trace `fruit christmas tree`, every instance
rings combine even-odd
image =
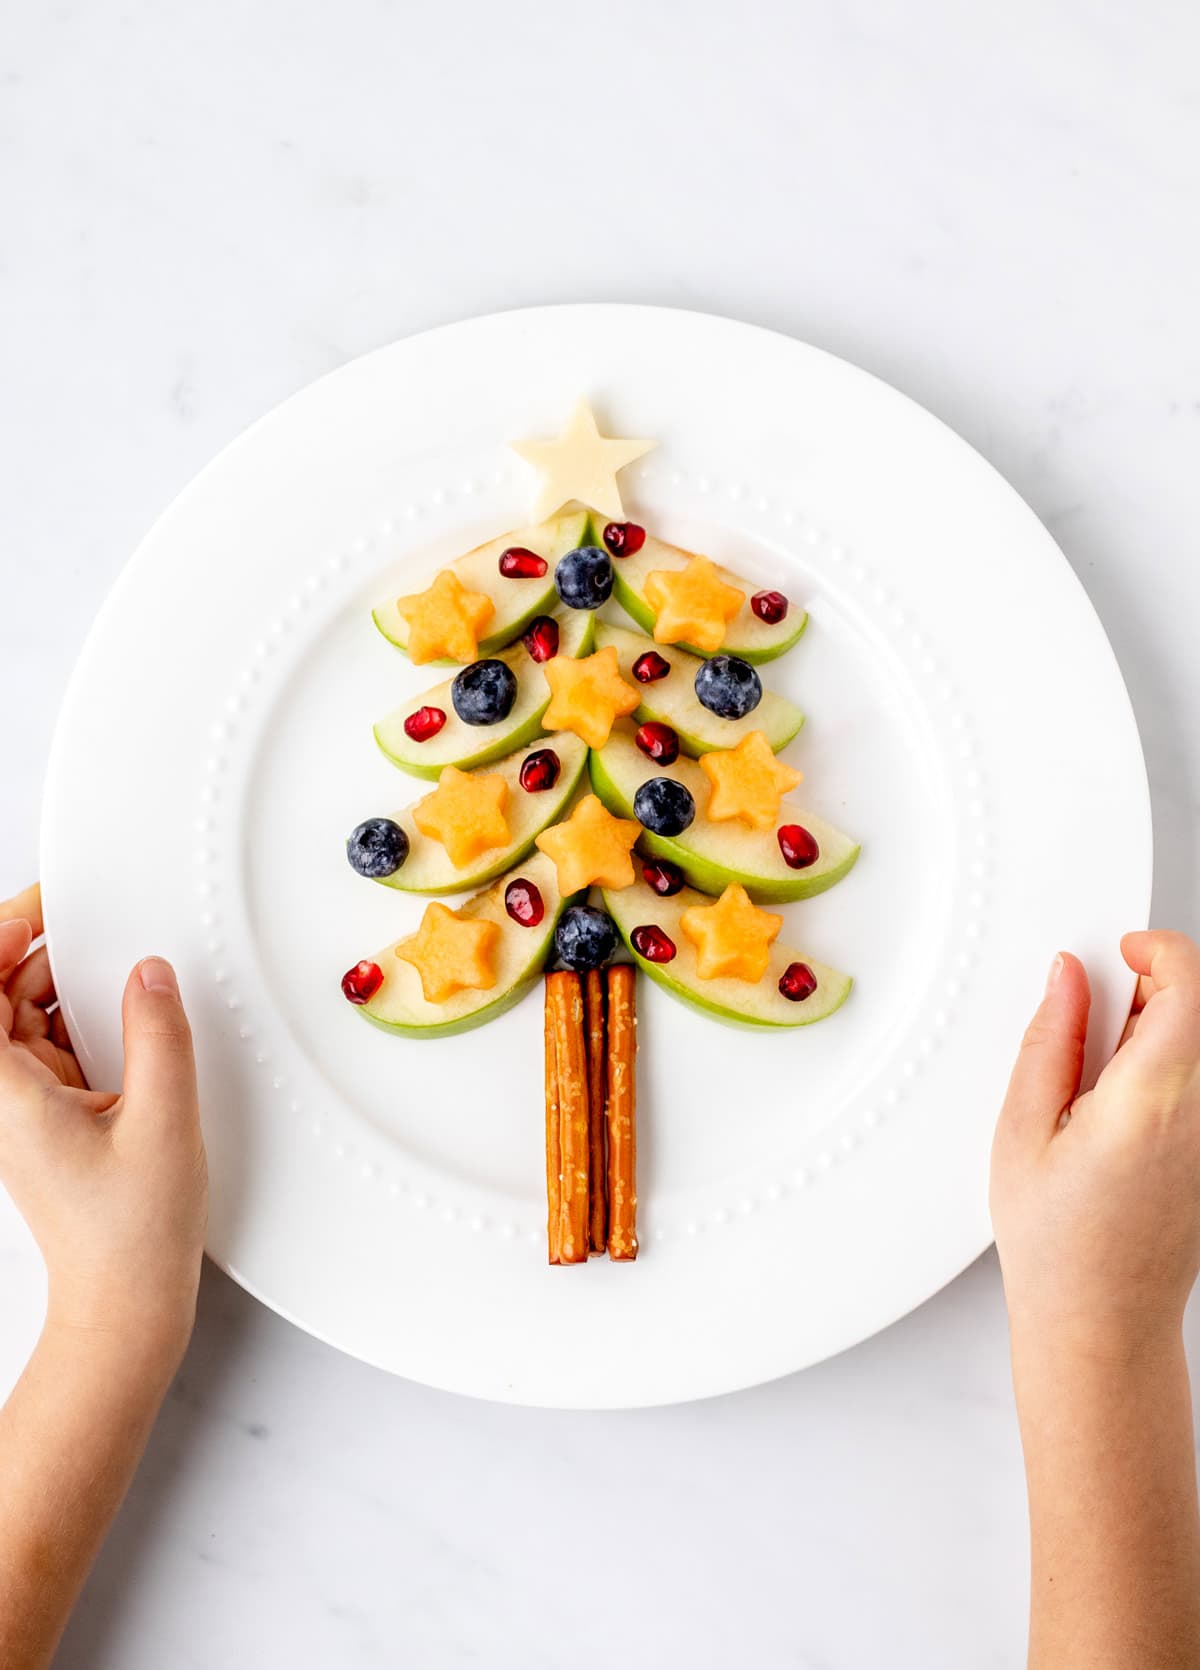
[[[360,875],[401,891],[449,896],[490,883],[458,906],[429,903],[417,930],[346,974],[342,990],[372,1023],[405,1035],[435,1038],[489,1021],[519,999],[551,959],[578,973],[600,968],[624,945],[631,959],[668,992],[723,1020],[774,1028],[799,1026],[832,1014],[850,992],[850,978],[779,942],[784,919],[763,906],[809,897],[843,879],[859,854],[855,842],[789,798],[803,779],[777,756],[804,723],[795,705],[765,688],[760,668],[796,645],[808,617],[778,590],[761,591],[706,557],[664,543],[624,517],[615,472],[647,449],[649,443],[605,439],[582,404],[563,438],[515,448],[542,472],[536,523],[480,546],[439,572],[424,590],[380,604],[373,617],[381,633],[415,663],[451,664],[458,670],[375,725],[378,746],[400,770],[427,781],[427,791],[409,805],[358,825],[346,845],[350,863]],[[621,606],[637,630],[597,618],[610,599]]]

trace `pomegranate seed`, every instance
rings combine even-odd
[[[418,743],[427,741],[439,732],[445,724],[447,715],[444,710],[433,706],[423,706],[406,718],[403,728],[407,736]]]
[[[636,927],[631,934],[631,943],[636,953],[649,961],[657,963],[665,963],[673,960],[677,953],[676,945],[658,925],[649,924]]]
[[[537,663],[542,663],[556,657],[559,646],[559,625],[552,617],[543,615],[535,618],[523,636],[523,643],[530,657]]]
[[[789,602],[785,595],[775,589],[755,593],[751,599],[751,608],[755,615],[766,624],[771,625],[779,624],[787,615],[789,610]]]
[[[545,911],[544,902],[540,891],[535,884],[522,878],[517,878],[508,884],[505,891],[505,909],[510,918],[522,926],[531,927],[538,925],[543,919]]]
[[[382,986],[384,977],[382,969],[376,963],[364,960],[357,964],[344,975],[341,984],[343,993],[347,1000],[353,1004],[361,1006],[369,1002]]]
[[[559,777],[561,765],[558,755],[550,747],[535,751],[527,757],[520,768],[519,779],[522,788],[531,793],[543,792],[553,787]]]
[[[617,558],[622,558],[635,554],[643,546],[646,536],[644,527],[632,522],[619,523],[611,521],[603,530],[603,541],[611,555]]]
[[[633,675],[639,682],[648,683],[656,681],[666,676],[670,670],[670,663],[655,651],[648,651],[638,657],[633,666]]]
[[[512,547],[504,550],[499,559],[499,571],[502,576],[510,578],[530,578],[543,577],[547,572],[548,565],[546,560],[526,548]]]
[[[813,864],[820,855],[819,845],[810,832],[801,825],[786,825],[779,828],[777,838],[784,861],[792,869],[804,869]]]
[[[684,884],[684,876],[680,867],[665,859],[649,859],[642,863],[642,875],[647,885],[657,894],[664,897],[673,896],[681,890]]]
[[[679,737],[671,727],[663,723],[651,721],[640,726],[635,737],[638,748],[652,760],[658,763],[669,765],[677,759],[679,752]]]
[[[817,989],[818,981],[810,966],[802,962],[796,962],[789,965],[779,980],[778,989],[785,998],[793,1002],[801,1002],[811,996]]]

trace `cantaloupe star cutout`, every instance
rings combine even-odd
[[[721,648],[729,621],[737,614],[745,599],[745,592],[722,581],[718,568],[706,557],[693,555],[682,570],[654,570],[647,574],[644,584],[645,596],[657,613],[653,635],[656,641],[666,644],[688,643],[707,654]]]
[[[658,443],[651,440],[601,437],[588,402],[580,399],[563,433],[557,439],[511,442],[509,447],[539,472],[540,478],[532,515],[536,521],[547,518],[573,499],[613,520],[624,520],[624,511],[616,477],[621,469],[643,456]]]
[[[407,652],[413,664],[423,664],[442,657],[448,657],[465,664],[475,660],[480,633],[494,613],[494,603],[486,595],[467,590],[452,570],[442,570],[424,592],[399,598],[396,603],[397,611],[409,626]]]
[[[437,788],[417,803],[412,814],[418,830],[442,843],[454,867],[463,868],[484,852],[507,844],[511,836],[505,814],[508,790],[507,782],[498,775],[465,772],[448,764],[442,771]]]
[[[690,907],[682,912],[679,921],[682,931],[696,948],[696,973],[702,979],[728,977],[755,983],[765,975],[770,959],[770,947],[782,928],[784,918],[754,906],[744,888],[733,884],[728,886],[714,905]]]
[[[619,819],[611,815],[595,795],[587,795],[579,802],[570,819],[543,832],[536,839],[537,846],[550,857],[556,867],[560,894],[565,897],[592,884],[617,890],[631,885],[635,879],[631,851],[641,832],[641,826],[634,820]]]
[[[557,655],[541,667],[553,696],[541,722],[546,730],[569,730],[581,738],[589,748],[600,749],[607,743],[616,717],[629,715],[640,705],[641,697],[638,691],[620,676],[618,650],[611,645],[578,660]]]
[[[397,943],[394,950],[397,958],[412,965],[418,973],[425,999],[432,1004],[442,1003],[460,989],[489,990],[495,983],[494,954],[500,931],[497,921],[464,918],[439,902],[432,902],[426,908],[418,931]]]
[[[782,796],[803,781],[803,774],[776,759],[764,732],[753,729],[732,749],[711,751],[701,756],[698,763],[710,781],[711,791],[706,811],[710,820],[717,822],[739,820],[753,829],[764,830],[772,827],[778,816]]]

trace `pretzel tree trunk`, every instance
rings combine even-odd
[[[587,972],[584,992],[587,1029],[589,1156],[589,1242],[591,1252],[601,1254],[606,1250],[608,1225],[606,1163],[607,1046],[605,1012],[605,978],[598,969]]]
[[[614,965],[607,970],[608,1015],[607,1086],[607,1121],[608,1253],[613,1261],[629,1261],[637,1258],[638,1246],[636,1227],[636,1056],[637,1052],[635,983],[636,970],[630,965]]]
[[[560,1185],[560,1262],[567,1264],[586,1261],[589,1250],[589,1163],[588,1088],[583,993],[578,974],[563,972],[547,976],[547,987],[553,1011],[553,1028],[557,1061],[559,1119]]]

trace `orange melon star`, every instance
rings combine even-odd
[[[709,751],[698,762],[710,782],[711,791],[706,811],[713,822],[740,820],[754,830],[764,830],[773,826],[778,816],[782,796],[803,781],[802,774],[776,759],[764,732],[753,729],[733,749]]]
[[[442,1003],[456,992],[465,989],[489,990],[496,982],[494,956],[501,929],[497,922],[484,919],[466,919],[439,902],[432,902],[426,908],[418,931],[395,944],[395,956],[417,969],[425,999],[431,1003]]]
[[[619,819],[610,814],[595,795],[589,794],[580,801],[570,819],[545,831],[536,838],[537,845],[556,865],[560,894],[565,897],[591,885],[619,889],[632,885],[635,879],[631,851],[641,832],[641,826],[634,820]]]
[[[745,593],[721,579],[718,569],[709,559],[700,555],[692,555],[682,570],[655,570],[646,575],[644,586],[645,597],[656,613],[653,637],[657,642],[667,644],[686,643],[705,653],[716,652],[723,642],[728,624],[738,612],[745,600]]]
[[[555,657],[545,663],[542,669],[553,696],[542,720],[545,730],[571,730],[593,749],[600,749],[607,743],[616,717],[631,714],[641,701],[640,693],[620,676],[617,648],[609,646],[581,659]]]
[[[463,868],[489,849],[506,845],[511,837],[505,813],[508,789],[504,778],[493,774],[464,772],[449,764],[443,770],[436,789],[417,803],[412,811],[413,821],[422,833],[441,842],[455,868]]]
[[[453,571],[443,569],[425,591],[396,599],[396,609],[408,624],[407,654],[416,665],[446,657],[465,664],[475,659],[481,631],[495,613],[493,601],[484,594],[467,590]]]
[[[769,965],[770,947],[782,928],[783,918],[754,906],[744,888],[731,884],[714,905],[692,906],[683,911],[679,919],[680,928],[696,949],[696,971],[701,980],[728,977],[753,982],[761,980]]]

